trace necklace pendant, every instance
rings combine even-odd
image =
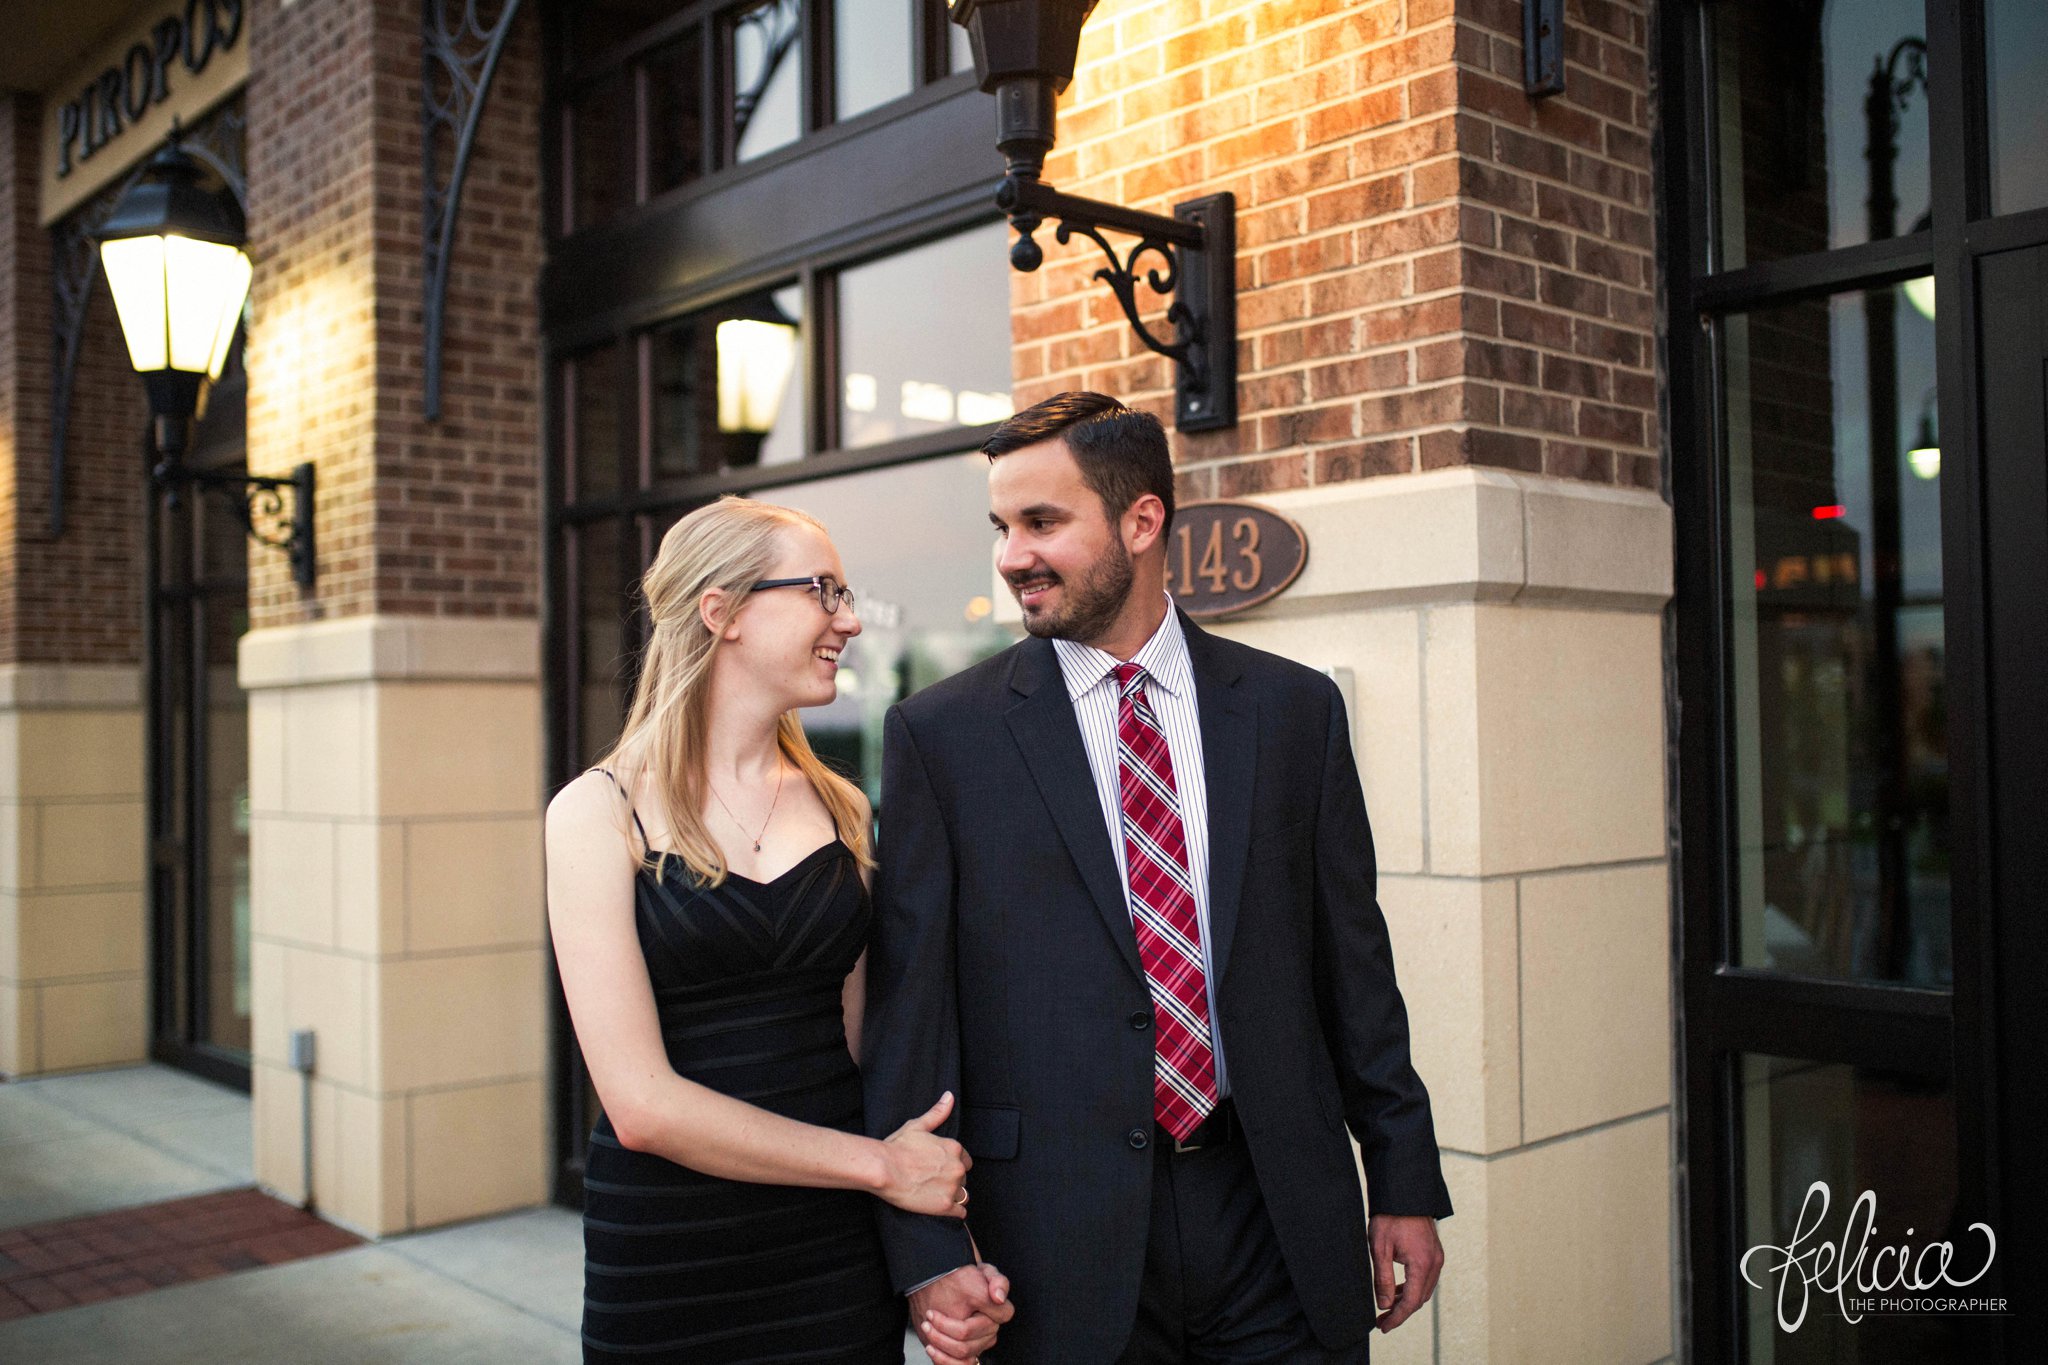
[[[757,841],[753,846],[754,851],[758,852],[761,851],[761,844]]]

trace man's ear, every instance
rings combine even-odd
[[[713,588],[706,591],[699,599],[698,612],[705,627],[714,635],[729,641],[738,639],[738,608],[734,598],[723,589]]]
[[[1163,502],[1156,494],[1145,493],[1136,498],[1120,520],[1128,551],[1134,556],[1142,554],[1160,542],[1165,524],[1165,510]]]

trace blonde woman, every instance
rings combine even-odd
[[[654,628],[623,734],[601,763],[563,788],[550,805],[546,825],[549,919],[567,1003],[602,1106],[585,1175],[585,1362],[901,1362],[904,1306],[889,1284],[869,1194],[908,1211],[965,1217],[967,1153],[933,1131],[951,1111],[950,1093],[883,1142],[863,1136],[859,1051],[868,901],[870,807],[859,789],[825,767],[808,746],[795,712],[833,700],[838,656],[861,628],[837,553],[820,525],[796,511],[729,497],[686,516],[668,531],[642,585]]]

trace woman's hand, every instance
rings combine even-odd
[[[965,1174],[973,1162],[959,1142],[936,1136],[934,1131],[952,1111],[954,1100],[949,1090],[926,1112],[907,1122],[883,1142],[884,1180],[878,1196],[895,1206],[911,1212],[965,1218],[966,1212]]]

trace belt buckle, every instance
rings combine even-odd
[[[1192,1152],[1202,1150],[1206,1144],[1199,1142],[1188,1143],[1178,1139],[1173,1139],[1173,1151],[1177,1154]]]

